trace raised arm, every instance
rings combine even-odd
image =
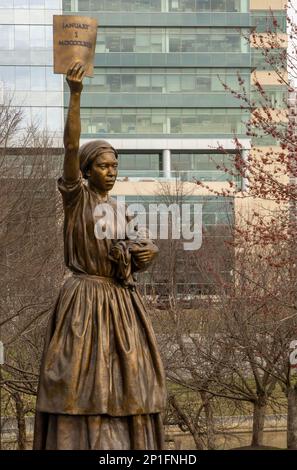
[[[67,73],[66,79],[70,89],[70,99],[68,113],[64,133],[64,145],[65,151],[63,175],[64,179],[68,181],[74,181],[79,177],[80,167],[78,153],[81,129],[80,114],[80,97],[83,87],[82,81],[85,71],[84,67],[79,62],[75,62],[69,69]]]

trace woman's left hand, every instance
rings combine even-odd
[[[157,246],[149,242],[146,246],[140,246],[134,247],[131,251],[131,253],[136,264],[142,264],[151,262],[154,259],[158,252],[158,250]]]

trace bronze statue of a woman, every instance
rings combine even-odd
[[[133,272],[146,268],[155,256],[158,250],[155,244],[147,239],[130,240],[98,239],[94,232],[94,211],[98,204],[108,204],[115,212],[116,202],[108,194],[116,181],[118,156],[115,149],[105,141],[92,141],[79,148],[80,130],[80,99],[84,69],[80,63],[74,63],[67,72],[67,80],[70,90],[70,101],[64,136],[65,155],[63,176],[58,180],[58,187],[62,195],[64,211],[64,245],[65,263],[72,273],[61,289],[47,329],[38,390],[33,449],[96,450],[163,449],[164,438],[161,414],[165,405],[165,376],[152,327],[140,295],[131,281]]]

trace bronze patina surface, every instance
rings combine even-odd
[[[85,68],[85,76],[93,76],[93,62],[95,51],[98,24],[96,19],[85,16],[76,16],[54,15],[53,20],[53,33],[54,55],[54,73],[61,74],[66,74],[69,68],[74,61],[80,62]]]
[[[129,218],[120,218],[116,202],[109,194],[117,177],[118,154],[112,146],[104,141],[92,141],[79,148],[80,130],[80,98],[85,68],[79,63],[74,63],[68,71],[67,78],[70,90],[70,102],[64,137],[65,154],[63,175],[57,182],[62,196],[65,216],[64,225],[64,246],[65,262],[71,273],[61,289],[47,329],[38,390],[34,438],[34,449],[101,449],[105,450],[162,449],[164,444],[162,418],[166,398],[164,370],[149,316],[134,281],[133,274],[145,268],[152,262],[158,251],[157,245],[142,234],[134,239],[113,237],[101,239],[95,236],[95,209],[106,203],[121,225],[126,224]]]

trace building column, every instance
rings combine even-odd
[[[164,149],[162,154],[163,172],[163,176],[166,178],[171,178],[171,153],[169,149]]]
[[[245,177],[243,177],[242,180],[242,191],[244,192],[248,192],[249,188],[249,182],[247,178]],[[243,149],[242,152],[242,158],[243,162],[247,162],[248,161],[249,151],[251,150],[247,149]],[[245,172],[246,176],[248,173],[249,172]]]

